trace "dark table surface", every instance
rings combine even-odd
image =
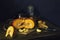
[[[32,32],[27,35],[22,35],[17,33],[14,37],[13,35],[13,38],[7,39],[9,38],[5,38],[5,31],[2,31],[1,29],[0,34],[0,40],[38,40],[43,39],[44,40],[50,38],[51,39],[52,38],[56,39],[55,38],[60,36],[60,30],[59,26],[56,25],[46,20],[45,20],[47,24],[49,27],[47,30],[49,30],[47,32],[43,31],[45,32],[38,33],[35,31]]]

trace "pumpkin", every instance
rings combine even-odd
[[[23,26],[24,20],[22,19],[14,19],[12,23],[12,24],[16,29],[23,28],[24,24]]]
[[[34,28],[34,24],[35,25],[33,20],[29,18],[25,18],[19,19],[20,18],[13,20],[13,21],[12,25],[16,28],[18,29],[23,28],[28,28],[29,29]]]
[[[30,29],[34,28],[34,24],[35,25],[33,20],[31,19],[26,19],[25,22],[25,28],[30,28]]]

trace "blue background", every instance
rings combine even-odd
[[[13,15],[18,15],[18,12],[21,12],[22,14],[22,12],[26,14],[28,4],[29,5],[33,5],[35,9],[35,15],[37,16],[41,16],[46,18],[55,24],[59,25],[60,27],[60,1],[58,0],[0,0],[0,22],[7,20],[9,18],[16,17]]]

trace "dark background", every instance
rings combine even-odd
[[[29,5],[33,5],[35,9],[35,14],[34,12],[35,16],[39,16],[47,18],[49,20],[55,24],[59,25],[60,27],[60,1],[58,0],[0,0],[0,22],[4,21],[10,18],[14,17],[20,13],[28,14],[26,13],[27,11],[27,6]]]

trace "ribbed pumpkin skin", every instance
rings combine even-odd
[[[22,28],[26,28],[30,29],[34,28],[35,25],[33,20],[28,18],[24,18],[26,19],[17,19],[13,20],[12,24],[15,28],[19,29]]]
[[[23,25],[20,25],[25,21],[22,19],[16,19],[14,20],[13,20],[12,24],[16,29],[23,28]]]
[[[30,28],[30,29],[34,28],[34,24],[35,25],[33,20],[31,19],[26,19],[25,22],[25,26],[26,24],[25,28]]]

